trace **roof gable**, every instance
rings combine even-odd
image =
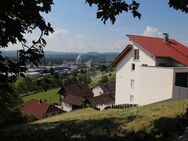
[[[147,51],[156,57],[168,57],[173,59],[182,64],[186,66],[188,66],[188,48],[182,44],[175,40],[171,39],[167,40],[169,41],[164,41],[163,38],[148,37],[144,36],[131,35],[127,35],[130,40],[134,43],[135,43],[140,46]]]
[[[115,67],[116,67],[119,62],[133,49],[133,45],[127,45],[127,46],[116,58],[112,63],[112,66]]]

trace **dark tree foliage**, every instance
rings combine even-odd
[[[177,10],[179,10],[185,13],[188,13],[188,0],[169,0],[169,6]]]
[[[97,5],[98,9],[97,10],[97,18],[102,20],[105,24],[108,19],[114,24],[116,20],[116,16],[122,13],[123,12],[132,12],[133,16],[136,17],[141,18],[141,14],[138,12],[139,4],[139,3],[133,0],[131,3],[129,3],[124,0],[86,0],[86,4],[87,2],[91,7],[93,4]]]
[[[7,123],[9,124],[14,123],[23,122],[24,119],[23,118],[21,115],[20,111],[21,103],[22,103],[20,98],[19,95],[15,94],[13,89],[11,85],[9,84],[4,84],[0,85],[0,125],[3,124]]]
[[[131,12],[133,15],[133,17],[138,17],[139,19],[141,18],[141,14],[138,10],[141,2],[136,2],[139,0],[134,0],[130,1],[126,0],[86,0],[86,4],[87,2],[90,6],[95,5],[96,5],[98,9],[97,10],[97,18],[106,23],[107,20],[110,20],[112,23],[113,24],[115,23],[117,15],[118,15],[124,12]],[[169,7],[171,7],[175,9],[175,10],[179,10],[185,13],[188,13],[188,0],[169,0]]]
[[[18,55],[19,60],[14,60],[2,55],[0,51],[0,83],[7,83],[12,81],[16,79],[16,76],[21,75],[26,69],[26,63],[29,62],[33,62],[36,66],[39,61],[42,56],[43,58],[43,48],[46,44],[45,40],[43,39],[43,35],[47,35],[51,32],[53,32],[53,30],[50,24],[45,21],[41,14],[50,12],[51,8],[52,3],[53,5],[53,0],[1,0],[0,3],[0,48],[4,48],[8,46],[9,43],[15,44],[17,43],[21,43],[22,47],[19,51],[19,57]],[[27,42],[25,38],[24,39],[24,34],[31,33],[32,33],[34,29],[38,29],[41,31],[41,35],[37,41],[33,41],[33,45],[31,46],[27,46]]]

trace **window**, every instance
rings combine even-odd
[[[148,64],[142,64],[142,66],[148,66]]]
[[[188,87],[188,73],[176,73],[175,80],[175,85],[177,86],[184,87]]]
[[[130,102],[133,102],[134,100],[134,96],[132,95],[130,95]]]
[[[135,84],[133,83],[135,83],[134,79],[131,79],[131,88],[132,88],[136,87],[134,86]]]
[[[135,70],[135,66],[134,62],[131,66],[131,70],[134,71]]]
[[[136,49],[134,51],[134,60],[139,60],[139,51],[140,50]]]

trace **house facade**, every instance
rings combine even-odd
[[[115,100],[115,104],[132,104],[143,105],[165,101],[169,101],[181,99],[187,99],[188,97],[188,48],[180,43],[174,40],[168,38],[168,35],[165,35],[164,38],[158,38],[141,36],[131,35],[127,35],[130,40],[131,40],[132,44],[128,45],[119,55],[112,64],[116,69],[116,85]]]
[[[95,87],[92,89],[92,91],[94,95],[93,94],[94,97],[99,96],[104,93],[100,86],[99,85]]]

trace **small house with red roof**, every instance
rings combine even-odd
[[[60,109],[51,104],[49,104],[45,102],[44,102],[41,100],[40,100],[33,99],[29,101],[25,103],[25,104],[21,109],[22,113],[27,115],[31,115],[39,119],[40,118],[46,117],[52,115],[59,113],[60,113],[64,112]]]
[[[115,100],[115,104],[119,105],[122,104],[132,104],[143,105],[165,101],[171,101],[188,98],[188,48],[184,45],[177,41],[169,38],[168,34],[165,33],[163,38],[150,37],[134,35],[126,35],[132,43],[127,46],[117,57],[111,64],[116,68],[116,81]]]

